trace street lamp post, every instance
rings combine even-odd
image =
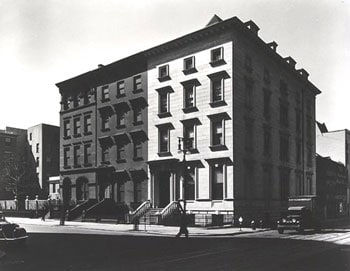
[[[183,154],[182,164],[183,170],[183,213],[181,216],[181,223],[180,230],[177,236],[180,236],[183,232],[187,237],[188,235],[187,225],[186,206],[187,202],[186,201],[187,178],[187,170],[186,155],[190,148],[189,147],[189,139],[184,137],[178,137],[178,152],[182,152]]]

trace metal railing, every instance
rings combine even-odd
[[[149,200],[144,202],[137,208],[137,209],[129,214],[131,224],[132,223],[133,223],[141,217],[151,208],[152,208],[152,204]]]
[[[182,209],[181,205],[176,201],[171,201],[160,213],[160,220],[161,222],[167,219],[168,218],[180,209]]]

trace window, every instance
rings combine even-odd
[[[222,164],[217,164],[212,166],[211,167],[211,173],[212,193],[212,200],[222,200],[223,198],[223,185],[224,181],[223,166]]]
[[[307,147],[307,166],[312,167],[312,147],[313,146],[309,145]]]
[[[264,115],[265,119],[269,119],[270,117],[270,106],[271,96],[271,92],[269,90],[265,89],[264,89],[263,94],[264,96],[263,100],[264,98]]]
[[[159,92],[159,114],[169,113],[169,107],[168,96],[168,92],[162,91],[163,92]]]
[[[84,96],[84,103],[85,105],[89,104],[93,102],[92,98],[93,96],[91,92],[89,91],[85,93]]]
[[[134,159],[142,159],[142,142],[136,140],[136,141],[133,142],[133,153]]]
[[[270,73],[268,69],[266,68],[264,68],[264,75],[263,79],[264,77],[264,81],[267,85],[268,84],[270,83]]]
[[[141,107],[137,106],[133,108],[133,119],[134,125],[141,124],[143,123],[142,118],[142,111]]]
[[[107,101],[109,101],[109,86],[106,86],[102,87],[102,102]]]
[[[87,165],[91,165],[92,163],[92,149],[91,144],[85,144],[84,147],[84,164]]]
[[[281,169],[280,172],[280,196],[281,200],[287,200],[289,196],[289,170],[285,169]]]
[[[185,58],[183,64],[183,70],[185,74],[196,71],[195,66],[195,57],[193,56],[191,57]]]
[[[216,119],[218,120],[212,120],[211,123],[211,145],[214,146],[221,145],[225,145],[224,138],[224,120],[220,119]]]
[[[139,76],[135,76],[134,79],[134,90],[132,91],[137,92],[142,91],[142,86],[141,75],[137,75]]]
[[[289,137],[285,135],[280,135],[280,160],[283,162],[288,162],[289,160]]]
[[[288,127],[289,123],[288,114],[288,104],[287,104],[283,102],[281,102],[280,105],[280,122],[281,126],[286,127]]]
[[[224,100],[224,79],[221,77],[212,77],[211,80],[211,101],[212,103],[219,102]]]
[[[193,84],[186,84],[183,89],[184,89],[184,109],[194,108],[196,106],[195,99],[195,90],[196,86]]]
[[[185,142],[186,146],[184,147],[188,150],[192,150],[196,149],[196,145],[195,130],[195,126],[194,124],[186,123],[183,128],[183,135]]]
[[[117,115],[117,126],[118,130],[120,128],[124,128],[125,126],[125,112],[118,112]]]
[[[77,95],[73,97],[73,106],[75,107],[79,107],[80,101],[80,97]]]
[[[196,177],[195,170],[196,172],[196,168],[194,167],[188,167],[186,172],[185,195],[185,199],[188,200],[194,200],[195,198],[195,186],[196,180],[195,182]]]
[[[109,150],[108,146],[102,145],[101,148],[101,159],[102,163],[108,163],[109,161]]]
[[[117,143],[117,162],[125,162],[125,146],[123,144],[119,143],[118,145]]]
[[[70,163],[70,149],[69,147],[65,147],[64,150],[64,167],[68,167]]]
[[[81,131],[81,127],[80,118],[76,118],[75,120],[74,118],[74,136],[80,136]]]
[[[270,155],[271,153],[271,129],[269,127],[265,127],[264,130],[264,154],[266,155]]]
[[[92,131],[91,115],[87,115],[85,116],[84,117],[84,133],[86,134],[90,134]]]
[[[158,77],[160,81],[170,79],[169,74],[169,65],[164,65],[158,68]]]
[[[245,58],[245,67],[247,71],[252,72],[253,68],[252,61],[251,57],[248,55],[246,55]]]
[[[69,101],[67,97],[62,97],[62,102],[61,103],[63,106],[63,110],[68,110],[70,105]]]
[[[124,202],[125,198],[125,184],[122,182],[118,182],[117,185],[117,202]]]
[[[125,83],[124,81],[120,81],[118,82],[117,83],[117,97],[120,97],[125,96]]]
[[[280,95],[283,97],[287,97],[288,95],[288,87],[287,83],[283,80],[280,80]]]
[[[39,157],[37,157],[36,160],[36,167],[39,167],[40,162],[39,161]]]
[[[170,152],[170,146],[169,135],[170,131],[168,127],[160,127],[159,130],[159,153],[166,153]]]
[[[80,158],[80,146],[74,146],[74,150],[73,148],[74,154],[74,166],[76,167],[80,166],[81,163]]]
[[[71,136],[70,131],[70,122],[69,120],[65,120],[64,123],[64,137],[67,138]]]
[[[254,123],[252,119],[246,119],[245,122],[245,150],[249,152],[252,152],[254,149],[254,135],[253,131],[254,127]]]
[[[11,138],[5,138],[5,145],[7,146],[11,146],[12,142]]]
[[[210,63],[212,66],[221,64],[225,63],[224,60],[224,54],[223,47],[221,47],[211,50],[211,61]]]
[[[32,138],[32,133],[30,133],[29,135],[29,139],[31,142]]]
[[[299,166],[301,164],[302,154],[302,141],[299,139],[297,139],[296,142],[296,162]]]
[[[253,107],[253,98],[254,86],[254,82],[251,80],[246,78],[245,83],[245,105],[248,109],[252,109]]]
[[[103,115],[101,116],[102,120],[101,124],[102,126],[102,130],[108,130],[110,129],[109,122],[110,116],[106,115]]]
[[[36,153],[39,153],[39,143],[37,143],[36,146]]]

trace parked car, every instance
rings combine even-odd
[[[286,230],[295,230],[300,233],[301,233],[306,229],[315,229],[315,231],[319,231],[321,229],[319,220],[315,217],[311,211],[305,206],[292,206],[294,207],[289,207],[286,216],[284,216],[279,220],[277,222],[277,229],[280,234],[281,234]]]
[[[25,229],[21,227],[17,224],[8,222],[5,218],[3,214],[0,211],[0,244],[7,244],[14,243],[12,244],[19,243],[24,243],[28,237],[28,236]]]

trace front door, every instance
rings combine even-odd
[[[161,171],[159,174],[159,207],[165,208],[170,202],[170,172],[168,171]]]

